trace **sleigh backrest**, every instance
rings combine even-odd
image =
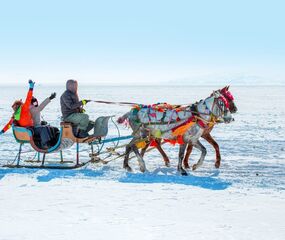
[[[32,130],[24,127],[14,126],[13,127],[13,133],[15,138],[17,142],[22,143],[26,143],[30,142],[33,135],[33,134]]]

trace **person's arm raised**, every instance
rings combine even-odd
[[[34,88],[35,82],[34,82],[31,80],[29,80],[29,91],[28,91],[26,99],[24,103],[23,108],[29,108],[30,106],[33,94],[33,90]]]

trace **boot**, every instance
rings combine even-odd
[[[86,131],[78,129],[78,131],[76,135],[76,137],[81,138],[85,138],[89,136],[89,135]]]
[[[93,121],[89,121],[88,127],[87,127],[86,131],[87,133],[93,129],[94,129],[95,123]]]

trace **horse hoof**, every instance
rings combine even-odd
[[[170,167],[170,162],[165,162],[165,166],[168,167]]]
[[[197,164],[195,164],[192,166],[192,170],[195,171],[197,168],[198,167]]]
[[[218,168],[220,167],[220,162],[215,162],[215,167]]]
[[[144,167],[140,167],[140,171],[144,173],[146,170],[146,168]]]
[[[188,176],[187,172],[186,171],[182,171],[181,174],[183,176]]]
[[[127,170],[125,171],[132,172],[132,168],[129,166],[124,166],[124,170],[125,169]]]

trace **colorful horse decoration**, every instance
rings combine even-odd
[[[230,105],[227,99],[224,95],[228,88],[228,87],[222,90],[214,91],[209,97],[194,104],[190,104],[185,106],[178,106],[166,104],[157,104],[149,106],[145,105],[134,106],[131,110],[118,119],[119,123],[128,122],[133,131],[133,138],[130,143],[126,146],[126,152],[123,167],[130,172],[132,170],[128,163],[130,151],[134,151],[137,156],[141,171],[144,172],[146,169],[145,163],[143,159],[143,155],[146,149],[150,145],[155,145],[162,154],[167,166],[170,161],[169,160],[160,145],[161,140],[174,144],[178,143],[180,145],[179,152],[179,157],[178,170],[183,175],[187,175],[187,173],[182,166],[182,161],[184,158],[187,144],[195,147],[201,151],[201,155],[199,161],[193,165],[193,170],[197,169],[203,162],[206,155],[206,150],[199,140],[206,129],[212,129],[215,124],[221,122],[229,123],[234,120],[229,109]],[[143,148],[140,154],[138,148]],[[228,98],[232,95],[228,92]],[[235,104],[231,107],[236,109]]]

